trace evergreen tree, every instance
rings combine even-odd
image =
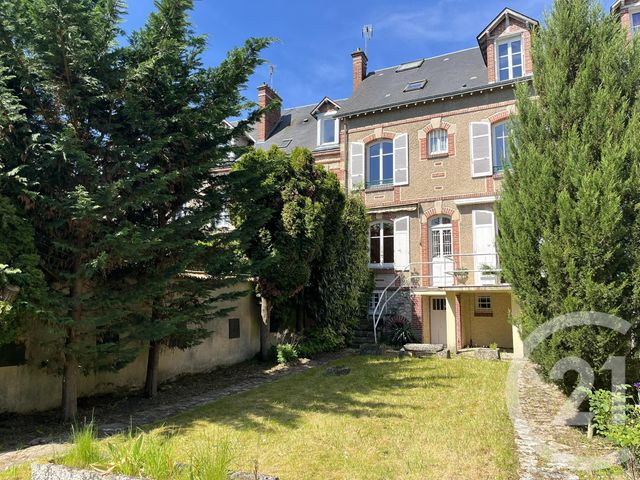
[[[534,69],[533,88],[535,95],[523,84],[517,91],[517,112],[511,133],[511,171],[506,172],[498,208],[500,230],[498,242],[502,268],[522,308],[521,318],[517,319],[525,336],[542,323],[564,313],[579,311],[595,311],[613,314],[634,322],[638,319],[632,300],[633,259],[638,245],[632,235],[638,201],[638,161],[640,157],[640,116],[638,98],[640,87],[640,44],[636,41],[629,43],[626,34],[615,19],[604,13],[594,0],[558,0],[543,25],[533,36],[532,53]],[[557,333],[533,354],[547,371],[563,356],[574,355],[589,361],[597,372],[610,354],[627,352],[631,344],[609,329],[583,327]]]
[[[266,39],[249,39],[243,48],[234,49],[217,68],[205,68],[201,61],[206,48],[206,37],[193,35],[189,17],[194,0],[156,0],[156,12],[151,14],[145,27],[132,35],[126,57],[127,75],[121,126],[116,135],[130,150],[129,179],[126,186],[128,237],[137,257],[131,259],[130,274],[136,277],[136,294],[149,299],[150,313],[147,319],[138,319],[142,328],[138,333],[149,346],[148,364],[145,390],[146,396],[153,397],[157,390],[159,353],[163,346],[185,349],[196,345],[212,333],[204,324],[229,312],[214,306],[231,295],[214,295],[208,292],[225,285],[233,270],[232,257],[226,252],[223,236],[213,233],[212,226],[221,213],[223,205],[220,177],[213,174],[215,168],[224,166],[231,156],[238,153],[233,141],[245,132],[259,112],[250,112],[249,119],[232,127],[224,120],[242,115],[251,106],[240,93],[252,73],[261,62],[259,54],[270,42]],[[207,267],[207,275],[180,275],[204,262]]]
[[[236,228],[234,235],[240,251],[247,260],[249,272],[255,277],[261,301],[261,318],[260,333],[262,358],[267,359],[269,355],[269,339],[271,311],[275,302],[282,302],[290,299],[302,290],[310,279],[313,262],[321,252],[324,238],[324,229],[328,194],[335,177],[322,168],[314,165],[311,153],[305,149],[296,149],[289,155],[274,146],[267,152],[256,150],[247,153],[236,163],[227,179],[232,219]]]

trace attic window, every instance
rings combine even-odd
[[[425,80],[419,80],[421,81],[417,81],[411,82],[405,87],[404,92],[416,91],[421,89],[425,86],[427,81]]]
[[[419,60],[403,64],[397,67],[395,71],[396,73],[418,68],[424,63],[424,58]]]
[[[292,143],[292,139],[285,139],[280,143],[279,148],[287,148]]]

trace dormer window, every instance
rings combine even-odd
[[[497,63],[498,79],[500,81],[504,81],[521,77],[523,76],[523,60],[522,37],[520,36],[497,43],[497,55],[496,59]]]
[[[339,135],[339,122],[334,116],[335,112],[331,112],[319,115],[318,116],[318,145],[333,145],[338,143]]]

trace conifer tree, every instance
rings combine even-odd
[[[632,300],[633,261],[638,244],[632,236],[638,201],[638,163],[640,159],[640,121],[638,95],[640,88],[640,43],[630,42],[616,19],[604,13],[598,3],[592,0],[558,0],[547,17],[545,24],[533,36],[532,54],[534,70],[533,85],[534,97],[527,86],[521,85],[517,92],[517,111],[511,135],[511,171],[506,173],[498,206],[499,235],[498,242],[502,268],[522,308],[521,318],[517,319],[525,336],[542,323],[564,313],[579,311],[596,311],[617,315],[635,323],[637,319]],[[587,327],[557,333],[534,354],[547,371],[563,356],[572,355],[585,359],[598,371],[610,354],[627,352],[631,344],[610,330]]]
[[[295,149],[290,155],[273,146],[269,151],[254,150],[246,154],[236,163],[227,179],[231,213],[235,228],[234,237],[238,243],[239,250],[248,262],[248,270],[257,282],[257,292],[261,299],[261,318],[260,333],[262,358],[267,359],[269,355],[269,337],[271,313],[274,303],[289,300],[303,289],[310,279],[313,262],[321,252],[324,237],[325,213],[335,180],[334,176],[321,167],[315,166],[311,152],[305,149]]]

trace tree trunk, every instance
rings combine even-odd
[[[260,335],[260,339],[261,357],[263,361],[269,360],[270,352],[270,344],[269,340],[270,334],[270,319],[271,307],[270,300],[262,295],[261,300],[261,312]]]
[[[62,398],[62,417],[64,422],[73,422],[77,416],[77,397],[78,385],[79,369],[77,360],[74,354],[70,353],[66,353],[64,362],[63,373]]]
[[[147,367],[146,378],[144,392],[145,398],[153,398],[157,395],[158,377],[158,370],[161,345],[158,341],[151,341],[149,347]]]

